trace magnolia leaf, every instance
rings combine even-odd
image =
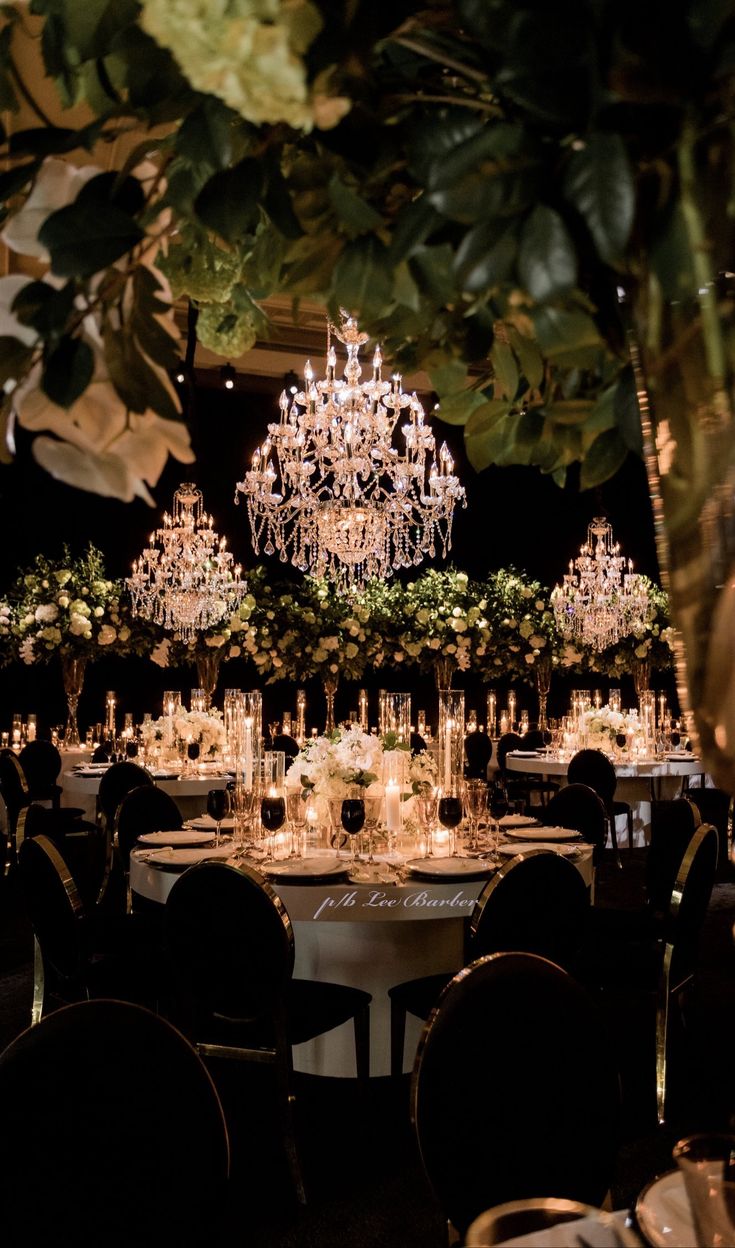
[[[561,399],[547,406],[546,410],[547,416],[554,424],[568,426],[576,426],[585,424],[593,408],[593,403],[591,399]]]
[[[110,51],[114,36],[125,27],[135,22],[140,10],[137,0],[84,0],[83,5],[74,0],[64,0],[62,6],[66,29],[67,42],[77,53],[81,61],[105,56]]]
[[[22,324],[32,327],[45,339],[61,334],[73,309],[76,287],[73,281],[67,282],[63,288],[58,290],[46,282],[34,281],[26,284],[18,293],[13,301],[11,310]]]
[[[518,388],[519,378],[519,370],[511,347],[496,336],[490,354],[490,359],[494,370],[496,381],[506,398],[513,399]]]
[[[394,271],[394,280],[393,293],[397,303],[415,313],[419,311],[421,306],[421,295],[417,285],[412,276],[407,262],[403,261],[397,265]]]
[[[428,367],[432,386],[440,397],[451,394],[462,389],[466,383],[467,371],[466,365],[462,360],[442,358],[441,362],[435,365],[424,360],[424,365]]]
[[[53,272],[61,276],[87,277],[105,269],[131,250],[143,237],[142,231],[128,212],[118,205],[120,201],[133,200],[142,194],[140,184],[134,179],[128,179],[112,199],[109,194],[115,181],[115,174],[102,174],[85,185],[73,203],[52,213],[45,221],[39,232],[39,240],[50,252]]]
[[[584,490],[594,488],[612,477],[621,467],[627,457],[628,451],[617,429],[610,429],[598,435],[595,439],[582,462],[580,476],[580,488]]]
[[[473,412],[466,426],[464,436],[466,453],[472,466],[479,472],[493,463],[497,463],[506,448],[508,437],[507,424],[512,406],[506,400],[494,399],[483,403]]]
[[[480,130],[470,136],[448,153],[439,153],[429,167],[427,185],[431,190],[453,185],[470,173],[481,170],[484,176],[491,178],[496,175],[492,165],[500,165],[496,172],[501,172],[504,164],[522,151],[526,137],[521,127],[501,121],[487,124]]]
[[[351,238],[378,229],[384,222],[379,213],[374,210],[370,204],[340,179],[336,172],[330,180],[328,186],[329,197],[337,215]]]
[[[438,120],[434,117],[421,123],[413,129],[409,136],[408,150],[409,154],[409,169],[419,183],[427,184],[431,168],[473,135],[481,131],[483,127],[483,121],[465,108],[450,109]]]
[[[128,327],[118,332],[107,325],[104,332],[105,355],[113,385],[123,401],[133,412],[142,413],[150,409],[165,419],[180,420],[180,413],[175,400],[154,369],[141,353]]]
[[[541,204],[536,206],[526,221],[521,234],[518,266],[521,282],[532,297],[539,302],[545,302],[566,293],[575,286],[577,275],[577,260],[574,246],[559,214],[546,205]]]
[[[189,163],[197,163],[217,169],[226,169],[232,158],[232,131],[236,114],[216,97],[210,95],[203,98],[201,102],[184,120],[176,136],[175,147],[178,154]]]
[[[517,252],[516,226],[503,229],[497,221],[481,221],[466,233],[457,251],[454,263],[455,276],[462,289],[474,294],[506,281],[510,277]]]
[[[267,183],[263,199],[263,207],[278,231],[287,239],[296,239],[302,236],[304,232],[293,208],[287,182],[284,178],[276,161],[272,159],[268,162]]]
[[[333,299],[338,309],[343,307],[360,318],[370,320],[384,313],[391,301],[393,288],[392,269],[388,262],[386,248],[372,235],[349,242],[337,261],[334,270],[332,284]]]
[[[0,387],[4,386],[6,382],[21,380],[34,358],[35,348],[30,346],[11,336],[0,336]]]
[[[601,392],[593,406],[590,414],[585,423],[585,432],[591,432],[600,433],[613,428],[616,422],[615,409],[615,400],[616,386],[610,386]]]
[[[319,235],[305,235],[296,241],[289,249],[286,259],[286,269],[283,284],[284,290],[294,295],[306,295],[323,294],[329,290],[335,266],[344,247],[344,241],[335,234],[329,238]]]
[[[449,242],[437,245],[421,247],[409,260],[409,267],[421,291],[435,301],[438,306],[442,306],[450,302],[455,291],[453,272],[454,251]]]
[[[422,194],[401,210],[394,223],[392,239],[389,246],[390,254],[394,261],[398,261],[409,258],[426,240],[442,219],[433,207],[426,196]]]
[[[470,224],[489,217],[511,217],[524,211],[530,206],[537,194],[536,174],[528,169],[522,169],[509,173],[504,173],[489,177],[480,171],[468,175],[459,181],[446,187],[427,192],[429,202],[440,212],[452,220],[465,224]]]
[[[197,196],[194,205],[195,211],[202,222],[228,242],[235,243],[240,241],[257,220],[259,196],[262,188],[263,176],[261,162],[253,158],[246,158],[232,168],[218,172],[209,179]]]
[[[485,396],[478,392],[465,389],[457,393],[448,395],[443,398],[433,414],[445,423],[458,426],[466,425],[475,411],[486,405]]]
[[[521,370],[530,388],[537,389],[542,383],[544,376],[544,361],[536,343],[511,325],[506,325],[506,329],[511,344],[520,364]]]
[[[583,351],[592,348],[599,350],[603,344],[595,323],[589,315],[577,309],[568,310],[548,306],[543,308],[534,309],[532,313],[537,341],[542,354],[549,359],[568,358],[571,353]]]
[[[65,337],[45,360],[41,382],[41,388],[52,402],[66,409],[70,408],[87,388],[94,374],[94,355],[88,344],[79,338]]]
[[[629,238],[635,211],[635,189],[633,177],[624,142],[620,135],[611,133],[598,133],[589,137],[581,149],[572,152],[564,177],[563,188],[565,196],[578,210],[586,222],[601,258],[609,264],[615,264],[621,259]]]

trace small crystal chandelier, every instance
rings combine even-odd
[[[595,517],[588,527],[587,539],[576,561],[570,561],[568,574],[564,576],[562,586],[556,585],[550,596],[556,620],[562,636],[601,651],[628,635],[642,631],[650,615],[650,603],[643,579],[633,572],[632,562],[621,555],[619,545],[613,542],[611,525],[602,517]]]
[[[132,597],[134,612],[178,634],[185,641],[193,640],[197,633],[217,623],[237,607],[246,589],[239,564],[233,567],[233,556],[226,548],[226,540],[213,531],[213,517],[203,512],[201,491],[192,483],[182,483],[174,494],[172,514],[164,513],[163,526],[151,535],[149,545],[133,565],[132,574],[126,581]]]
[[[305,365],[303,390],[280,394],[280,421],[268,425],[268,437],[253,455],[252,466],[235,490],[246,497],[254,551],[289,559],[301,571],[331,578],[344,591],[359,589],[368,579],[389,577],[394,569],[419,565],[425,557],[435,557],[438,545],[444,558],[450,546],[454,503],[465,502],[465,492],[454,472],[453,459],[444,443],[436,460],[434,437],[417,396],[402,393],[398,374],[389,381],[382,379],[382,357],[379,347],[374,354],[371,380],[362,382],[358,353],[369,337],[360,331],[354,319],[344,314],[340,328],[328,327],[325,380],[315,380],[310,362]],[[337,355],[331,341],[331,332],[348,349],[343,379],[336,378]],[[401,426],[403,449],[393,447],[393,434],[404,410],[408,419]]]

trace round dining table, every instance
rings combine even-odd
[[[615,799],[630,803],[633,811],[633,824],[634,844],[640,846],[647,844],[650,838],[651,810],[652,801],[675,798],[681,793],[683,781],[704,774],[702,762],[690,753],[682,753],[660,758],[629,760],[613,760],[618,783],[615,792]],[[542,751],[514,751],[506,755],[506,767],[508,771],[545,778],[566,779],[570,759]]]
[[[155,784],[174,798],[184,820],[195,817],[206,811],[207,795],[210,789],[225,787],[232,777],[222,772],[192,775],[193,776],[151,772]],[[96,802],[102,772],[86,775],[83,762],[80,771],[70,770],[63,771],[61,781],[63,790],[61,800],[62,806],[72,806],[84,809],[84,818],[94,821],[96,812]]]
[[[295,934],[295,977],[341,983],[361,988],[371,993],[370,1075],[381,1076],[390,1074],[390,1006],[387,989],[402,980],[461,968],[463,964],[464,924],[493,871],[487,866],[482,878],[429,880],[397,872],[391,863],[376,863],[372,881],[295,884],[273,879],[267,881],[286,906]],[[313,1074],[346,1077],[355,1077],[354,1036],[349,1023],[294,1049],[294,1069]],[[181,871],[168,867],[163,854],[138,848],[131,854],[130,881],[132,893],[163,904]],[[423,1023],[409,1014],[406,1031],[405,1068],[410,1071]],[[573,860],[588,885],[592,883],[592,852],[589,846],[577,842]],[[245,858],[241,860],[267,876],[269,867]],[[517,852],[524,850],[523,842],[518,841]]]

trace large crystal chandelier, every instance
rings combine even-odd
[[[352,318],[344,316],[340,328],[328,327],[325,379],[315,380],[310,362],[305,365],[303,389],[280,394],[280,422],[268,424],[268,437],[253,455],[252,466],[235,490],[245,495],[255,552],[277,553],[300,570],[327,577],[349,593],[371,578],[389,576],[394,569],[413,566],[441,551],[444,557],[450,547],[454,503],[465,502],[465,492],[454,472],[453,460],[445,444],[435,454],[435,439],[417,396],[402,393],[400,375],[383,381],[381,349],[375,349],[371,379],[362,382],[358,352],[368,339]],[[331,334],[346,346],[347,358],[343,379],[336,376],[337,360]],[[393,435],[401,418],[402,447],[393,446]]]
[[[622,637],[642,631],[649,617],[650,603],[643,579],[633,572],[632,562],[621,555],[619,545],[613,542],[612,527],[603,517],[595,517],[588,527],[587,539],[576,561],[570,561],[568,574],[564,576],[562,586],[556,585],[550,597],[561,635],[600,651],[615,643]]]
[[[183,483],[174,494],[172,514],[164,513],[163,526],[151,535],[149,545],[133,565],[132,575],[126,581],[131,594],[134,611],[169,630],[176,631],[184,641],[190,641],[201,631],[217,623],[237,607],[246,589],[239,565],[233,565],[233,556],[226,548],[226,538],[219,538],[213,527],[213,517],[204,512],[202,493],[193,483]]]

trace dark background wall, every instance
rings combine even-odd
[[[451,562],[479,577],[491,569],[512,564],[552,586],[578,551],[591,516],[606,512],[625,554],[634,560],[636,569],[658,579],[651,511],[643,464],[630,456],[620,473],[597,492],[579,493],[575,471],[564,491],[535,469],[492,467],[477,475],[465,460],[461,430],[435,422],[436,439],[448,442],[467,493],[468,509],[456,512]],[[51,479],[34,464],[28,443],[21,435],[16,463],[0,469],[0,595],[39,551],[55,557],[66,543],[77,553],[91,540],[104,552],[111,576],[124,576],[158,520],[158,513],[140,500],[128,505],[70,488]],[[254,563],[245,508],[234,504],[235,487],[270,421],[277,419],[277,382],[269,393],[225,389],[198,384],[189,411],[197,464],[186,466],[170,460],[153,494],[160,509],[170,506],[173,491],[182,480],[194,479],[203,490],[207,509],[214,514],[215,524],[246,569]],[[120,710],[159,712],[163,688],[187,689],[196,682],[193,671],[166,672],[147,661],[105,659],[89,669],[80,706],[81,725],[102,719],[105,689],[117,690]],[[62,721],[64,704],[57,662],[45,667],[0,669],[0,727],[6,728],[12,712],[36,710],[49,724]],[[415,705],[433,713],[435,697],[426,679],[383,673],[367,687],[413,688]],[[219,687],[254,687],[253,669],[238,659],[222,667]],[[294,703],[294,688],[285,682],[265,689],[266,716],[275,717]],[[322,727],[323,698],[316,682],[307,688],[310,724]],[[474,705],[483,720],[484,692],[476,678],[466,681],[468,709]],[[347,686],[338,693],[338,713],[345,714],[356,706],[356,690]],[[568,694],[563,681],[556,681],[551,706],[564,711]],[[518,699],[534,713],[535,700],[530,689]],[[283,576],[283,565],[273,561],[274,575]],[[623,697],[632,704],[632,686]],[[671,682],[662,677],[658,683],[668,688]]]

